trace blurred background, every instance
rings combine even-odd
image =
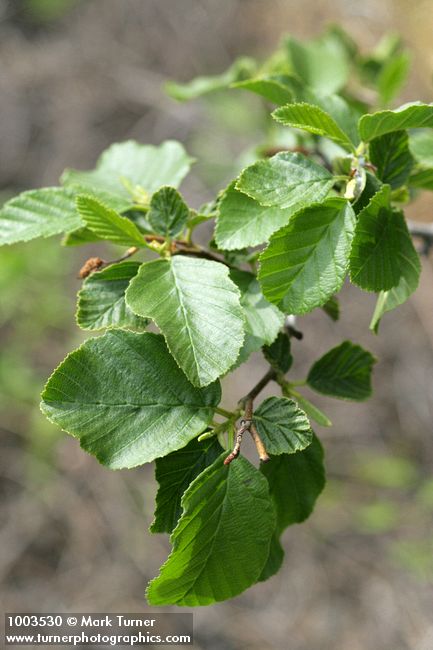
[[[155,145],[166,138],[178,138],[199,161],[183,189],[193,207],[213,197],[234,172],[228,162],[260,139],[261,101],[242,93],[222,93],[188,104],[177,104],[162,92],[165,79],[187,80],[196,75],[223,71],[237,55],[266,56],[285,32],[301,38],[315,36],[330,22],[340,22],[365,49],[371,48],[387,30],[397,30],[413,52],[412,75],[402,99],[433,100],[433,0],[122,0],[0,0],[0,201],[23,189],[56,184],[64,167],[91,168],[101,151],[112,142],[132,138]],[[334,422],[333,429],[317,429],[326,449],[329,484],[308,524],[288,528],[283,539],[287,557],[281,573],[230,602],[195,611],[196,649],[385,650],[433,650],[433,272],[430,260],[424,259],[421,286],[412,299],[392,315],[384,318],[378,338],[367,331],[375,298],[346,287],[342,294],[342,318],[335,326],[321,310],[297,321],[305,340],[295,343],[295,377],[301,377],[313,360],[347,337],[377,354],[374,397],[363,405],[316,399]],[[39,393],[51,370],[84,338],[74,323],[77,269],[94,249],[62,248],[52,239],[2,249],[0,256],[0,484],[1,494],[0,567],[3,612],[145,612],[144,589],[170,550],[167,537],[149,535],[156,486],[151,466],[115,473],[105,469],[44,419],[38,410]],[[224,386],[226,404],[231,407],[261,375],[266,367],[257,354],[244,369],[239,369]],[[410,209],[413,219],[433,220],[433,201],[428,195]]]

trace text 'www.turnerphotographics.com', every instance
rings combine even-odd
[[[127,614],[123,613],[101,614],[76,613],[72,614],[5,614],[5,645],[24,645],[37,647],[43,645],[86,646],[97,646],[106,645],[112,647],[154,645],[171,645],[176,646],[193,645],[193,614]]]

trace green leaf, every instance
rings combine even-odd
[[[143,198],[143,194],[151,195],[162,186],[167,185],[178,187],[188,172],[193,161],[187,154],[182,145],[175,141],[167,141],[158,146],[140,144],[134,141],[113,144],[105,151],[99,159],[94,170],[90,171],[80,171],[67,169],[62,176],[62,183],[68,187],[78,187],[80,193],[92,194],[96,192],[99,199],[120,211],[127,209],[131,204]],[[120,205],[114,205],[113,200],[120,200]],[[105,192],[108,197],[101,196],[98,192]]]
[[[266,300],[263,295],[259,283],[253,273],[246,272],[234,269],[230,271],[230,277],[240,290],[241,294],[240,303],[244,311],[245,323],[245,329],[248,341],[248,355],[260,349],[263,345],[272,343],[275,339],[284,322],[284,314]]]
[[[168,95],[179,101],[188,101],[199,97],[214,91],[225,89],[235,82],[250,76],[255,73],[256,63],[251,57],[241,57],[234,62],[226,71],[218,75],[208,76],[201,76],[194,79],[187,83],[181,84],[171,81],[165,84],[165,89]]]
[[[269,482],[270,493],[276,506],[277,522],[277,534],[281,534],[287,526],[304,521],[312,513],[316,501],[325,486],[325,474],[323,462],[323,449],[317,437],[313,434],[313,441],[309,447],[294,454],[282,454],[271,458],[270,462],[262,465],[260,469]]]
[[[328,25],[326,30],[327,34],[327,40],[331,40],[335,42],[339,47],[343,49],[347,57],[354,60],[358,57],[359,52],[359,48],[357,44],[349,33],[344,30],[338,23],[332,23]]]
[[[61,246],[79,246],[102,241],[100,237],[95,233],[88,228],[84,226],[66,234],[63,238],[61,242]]]
[[[283,563],[284,559],[284,551],[279,540],[279,536],[276,534],[274,534],[271,540],[270,548],[267,562],[265,565],[259,578],[259,581],[264,581],[268,579],[277,573],[280,569]]]
[[[342,48],[337,45],[335,41],[326,35],[318,39],[305,43],[301,43],[292,38],[287,38],[286,45],[289,58],[293,70],[304,83],[320,93],[329,94],[339,91],[345,84],[348,78],[349,70],[346,56]]]
[[[8,201],[3,206],[0,211],[0,245],[26,241],[39,237],[46,237],[65,232],[70,232],[82,226],[82,222],[76,208],[73,193],[62,188],[53,187],[24,192]]]
[[[283,397],[272,396],[264,400],[254,412],[254,422],[269,454],[275,455],[280,454],[290,454],[304,449],[311,444],[313,435],[308,418],[293,400]]]
[[[355,223],[355,216],[349,203],[343,199],[331,198],[318,205],[311,206],[295,214],[288,225],[273,235],[267,248],[260,257],[259,278],[265,297],[286,313],[302,314],[326,303],[333,294],[339,291],[345,279],[351,242]]]
[[[408,52],[402,52],[393,56],[386,61],[381,70],[377,80],[377,86],[381,104],[387,105],[397,96],[404,85],[407,79],[410,67],[411,58]]]
[[[297,391],[291,391],[296,400],[300,406],[310,418],[320,425],[324,427],[328,427],[332,426],[332,423],[325,413],[315,405]]]
[[[183,514],[171,537],[172,552],[160,571],[160,575],[150,583],[146,593],[149,604],[155,606],[172,604],[191,607],[207,605],[234,597],[258,581],[269,554],[270,544],[275,528],[275,514],[266,479],[242,456],[228,466],[224,465],[224,454],[209,467],[201,473],[189,487],[182,500]]]
[[[282,210],[278,207],[265,207],[245,194],[235,189],[236,182],[233,182],[225,191],[219,204],[215,234],[216,242],[219,248],[225,250],[235,250],[249,246],[256,246],[268,240],[270,235],[287,223],[293,211],[291,208]]]
[[[433,190],[433,168],[428,169],[419,169],[414,171],[409,178],[409,185],[413,188],[429,190]]]
[[[186,226],[190,213],[189,209],[176,189],[171,187],[163,187],[152,196],[149,211],[147,217],[149,222],[153,228],[153,232],[168,237],[173,238],[177,236]]]
[[[144,330],[150,321],[134,314],[125,303],[125,292],[132,278],[136,276],[141,264],[133,261],[128,261],[111,265],[101,271],[92,273],[84,282],[83,286],[78,295],[77,323],[82,329],[93,330],[115,327],[137,330]]]
[[[191,440],[187,446],[164,457],[156,459],[155,470],[155,477],[159,484],[156,500],[155,518],[150,528],[151,533],[173,532],[182,514],[181,500],[184,493],[194,479],[220,456],[223,450],[216,437],[212,438],[199,443],[196,439]]]
[[[270,345],[263,347],[263,353],[265,358],[274,369],[284,374],[288,372],[292,364],[293,360],[291,353],[290,338],[285,332],[280,332],[274,342]]]
[[[409,137],[409,148],[418,163],[426,167],[433,167],[433,131],[422,131],[413,133]]]
[[[369,141],[387,133],[414,128],[433,127],[433,104],[423,104],[417,101],[416,103],[406,104],[394,110],[386,110],[362,116],[359,122],[359,131],[361,139],[365,141]]]
[[[393,190],[405,184],[408,178],[414,163],[413,158],[409,149],[409,140],[407,132],[403,131],[396,131],[371,140],[369,151],[371,163],[377,168],[377,176],[382,182],[390,185]]]
[[[305,88],[302,95],[299,99],[310,104],[316,105],[329,114],[338,126],[349,138],[351,143],[358,145],[360,141],[358,131],[358,123],[361,112],[358,108],[348,104],[348,102],[338,95],[333,94],[329,95],[322,95],[314,93]]]
[[[267,160],[261,160],[246,168],[241,174],[236,184],[236,188],[265,206],[277,206],[282,209],[290,208],[292,213],[309,204],[320,201],[326,197],[334,182],[332,175],[323,167],[318,165],[299,153],[281,152]]]
[[[100,239],[109,240],[119,245],[145,247],[145,242],[143,236],[136,226],[127,218],[122,216],[114,210],[106,206],[96,199],[90,196],[78,195],[76,202],[78,211],[82,219],[90,230],[96,234]]]
[[[295,79],[286,75],[265,75],[265,76],[249,79],[231,84],[232,87],[247,90],[259,95],[272,102],[278,105],[282,105],[293,101],[293,84],[299,83]]]
[[[285,105],[275,110],[271,115],[279,122],[289,127],[302,129],[314,134],[329,138],[350,151],[354,151],[355,148],[348,135],[343,131],[332,117],[326,111],[319,107],[304,102]]]
[[[331,318],[331,320],[335,322],[339,320],[340,316],[340,305],[337,296],[332,296],[322,307],[323,311]]]
[[[110,330],[100,337],[88,340],[79,348],[67,356],[50,378],[42,394],[41,410],[50,420],[80,440],[81,447],[93,455],[103,464],[113,469],[138,466],[183,447],[206,428],[221,397],[220,386],[216,383],[203,389],[192,386],[170,355],[162,336],[150,333],[139,334],[120,330]]]
[[[332,349],[313,364],[309,372],[307,380],[309,386],[319,393],[345,399],[360,401],[367,399],[371,394],[371,377],[373,366],[376,360],[369,352],[349,341],[344,341],[343,343]]]
[[[353,283],[365,290],[377,292],[383,290],[388,290],[398,285],[407,264],[406,256],[402,251],[414,247],[402,213],[388,207],[390,199],[390,187],[385,185],[373,198],[368,205],[360,214],[356,225],[350,258],[350,276]]]
[[[126,295],[126,302],[135,314],[154,319],[164,335],[170,350],[179,365],[193,384],[205,386],[229,370],[236,360],[244,338],[244,316],[239,300],[240,294],[235,284],[230,280],[227,267],[219,263],[203,259],[177,255],[169,259],[159,259],[143,264],[138,274],[132,281]]]
[[[382,187],[382,183],[371,172],[367,171],[365,175],[365,186],[360,196],[353,204],[353,208],[356,215],[358,215],[369,203],[374,196]]]
[[[402,241],[402,247],[399,252],[405,263],[402,267],[402,273],[398,285],[387,291],[381,292],[378,297],[376,305],[370,325],[370,329],[377,333],[378,331],[380,320],[385,313],[394,309],[405,302],[418,286],[421,269],[419,256],[415,249],[411,240],[404,238]]]

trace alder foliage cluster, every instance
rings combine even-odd
[[[9,244],[63,233],[62,246],[69,247],[107,241],[122,247],[115,262],[92,257],[83,269],[76,316],[79,328],[96,333],[59,363],[43,390],[41,408],[46,417],[79,440],[81,447],[111,469],[131,468],[154,461],[158,487],[152,533],[170,533],[172,552],[146,591],[149,604],[199,606],[230,598],[279,571],[284,554],[279,537],[288,526],[308,518],[325,483],[322,446],[311,424],[330,427],[330,419],[302,394],[302,386],[339,399],[364,400],[370,396],[374,357],[354,342],[344,340],[316,361],[304,380],[290,380],[293,338],[299,337],[293,318],[321,307],[336,322],[339,316],[338,294],[346,278],[362,290],[378,294],[370,328],[377,332],[382,316],[404,302],[417,287],[421,266],[402,209],[420,190],[433,190],[433,105],[416,102],[390,108],[408,74],[409,58],[397,38],[387,36],[372,53],[364,54],[344,31],[334,26],[317,39],[302,44],[289,36],[266,62],[242,58],[220,76],[198,78],[187,84],[167,83],[167,91],[180,102],[210,93],[250,91],[263,97],[266,114],[264,140],[251,163],[209,203],[196,210],[187,205],[178,189],[193,161],[179,142],[167,141],[156,147],[130,141],[111,145],[91,171],[65,170],[59,186],[27,191],[8,201],[0,211],[0,244]],[[265,377],[230,412],[222,407],[221,379],[259,351],[270,365]],[[242,437],[249,432],[260,456],[256,464],[246,459],[241,450]],[[197,244],[195,229],[208,221],[214,228],[207,246]],[[259,401],[260,390],[272,381],[278,394]]]

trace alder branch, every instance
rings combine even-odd
[[[173,255],[178,254],[188,255],[211,260],[221,263],[231,268],[237,268],[218,255],[198,245],[182,240],[173,240],[171,243],[171,252]],[[98,257],[92,257],[87,260],[81,268],[78,274],[79,278],[84,279],[94,272],[101,269],[114,264],[119,263],[129,258],[140,250],[138,247],[130,247],[123,255],[116,259],[108,261]],[[156,242],[162,244],[166,243],[166,238],[161,235],[144,235],[144,240],[149,244]]]
[[[244,416],[240,421],[235,434],[235,443],[233,449],[223,462],[226,466],[239,456],[244,432],[249,431],[255,443],[259,457],[262,462],[266,462],[270,460],[263,443],[253,421],[253,406],[254,400],[268,383],[272,380],[276,379],[277,375],[276,371],[272,367],[266,373],[249,392],[249,393],[239,400],[239,404],[244,410]]]
[[[94,272],[101,269],[106,267],[123,261],[127,259],[136,253],[140,249],[137,247],[131,247],[121,256],[115,260],[107,261],[99,257],[92,257],[87,260],[81,268],[78,274],[78,278],[84,279]]]
[[[429,223],[417,222],[411,220],[407,220],[407,223],[409,231],[412,236],[417,237],[423,240],[423,246],[419,252],[424,255],[428,255],[433,244],[433,223]]]
[[[262,462],[268,462],[270,459],[253,419],[253,410],[254,400],[267,385],[271,381],[279,381],[282,375],[278,371],[271,367],[269,367],[268,371],[246,395],[239,400],[239,405],[244,411],[244,416],[240,421],[235,433],[235,443],[232,451],[225,459],[224,464],[228,465],[239,456],[243,437],[245,432],[248,430],[255,444],[258,455]],[[287,316],[284,329],[288,337],[293,337],[301,341],[303,337],[303,333],[296,329],[296,316]]]
[[[409,230],[412,235],[428,239],[433,240],[433,223],[415,222],[417,221],[407,220]]]

